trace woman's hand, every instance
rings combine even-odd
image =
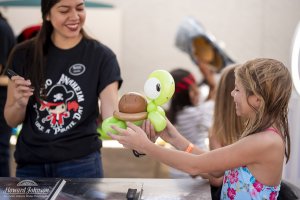
[[[31,87],[31,83],[30,80],[26,80],[22,77],[18,76],[12,76],[11,79],[8,84],[8,93],[5,106],[4,112],[4,116],[8,125],[12,127],[15,127],[24,121],[26,110],[26,109],[29,99],[33,94],[34,89]]]
[[[14,103],[19,107],[26,107],[29,99],[33,94],[34,89],[31,86],[31,81],[29,80],[25,80],[23,77],[19,76],[13,76],[11,79],[12,82],[11,87],[13,94]]]

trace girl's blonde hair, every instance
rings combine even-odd
[[[262,58],[258,58],[249,61],[239,67],[236,68],[235,72],[236,78],[243,86],[246,92],[246,96],[256,95],[261,101],[259,108],[256,108],[248,103],[256,113],[256,119],[248,120],[242,136],[243,137],[263,131],[272,126],[279,130],[282,134],[286,144],[285,154],[288,162],[290,154],[290,140],[288,124],[288,105],[292,89],[292,82],[290,73],[283,63],[274,59]]]
[[[235,104],[231,96],[231,92],[235,86],[235,76],[234,71],[236,67],[240,66],[239,64],[235,64],[225,67],[222,72],[221,75],[216,92],[215,101],[214,113],[214,117],[213,124],[211,129],[211,133],[213,133],[221,144],[221,146],[225,146],[233,143],[240,139],[243,129],[242,119],[236,115]]]

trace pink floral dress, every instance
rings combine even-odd
[[[227,170],[224,175],[223,184],[221,195],[221,200],[276,200],[279,193],[280,188],[280,184],[277,186],[268,186],[264,185],[257,180],[255,178],[248,169],[247,167],[240,167],[231,170]]]

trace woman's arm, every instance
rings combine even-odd
[[[1,63],[0,66],[0,86],[7,86],[8,84],[8,77],[3,73],[4,69],[3,65]]]
[[[28,102],[29,99],[33,94],[34,89],[30,88],[31,84],[30,80],[26,80],[22,77],[18,76],[13,76],[9,82],[8,81],[7,97],[5,106],[4,111],[4,116],[6,120],[8,125],[12,127],[15,127],[23,122],[25,117],[26,109]]]
[[[114,111],[118,111],[118,81],[115,81],[104,88],[102,92],[101,92],[99,96],[101,104],[101,115],[103,120],[107,118],[112,116]]]
[[[7,76],[3,75],[0,75],[0,86],[7,86],[8,84],[8,80],[9,80]]]

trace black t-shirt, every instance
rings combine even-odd
[[[18,164],[54,162],[69,160],[83,156],[98,150],[101,146],[101,142],[98,137],[96,121],[99,113],[98,102],[99,93],[109,84],[115,81],[119,81],[120,86],[122,82],[120,74],[120,69],[115,54],[106,46],[94,40],[82,39],[80,43],[73,48],[66,50],[60,49],[51,44],[48,50],[46,70],[46,86],[45,84],[47,99],[35,99],[33,96],[29,101],[24,122],[17,143],[15,157]],[[21,75],[25,73],[23,64],[26,58],[26,53],[27,49],[20,49],[15,52],[12,66],[17,73]]]

